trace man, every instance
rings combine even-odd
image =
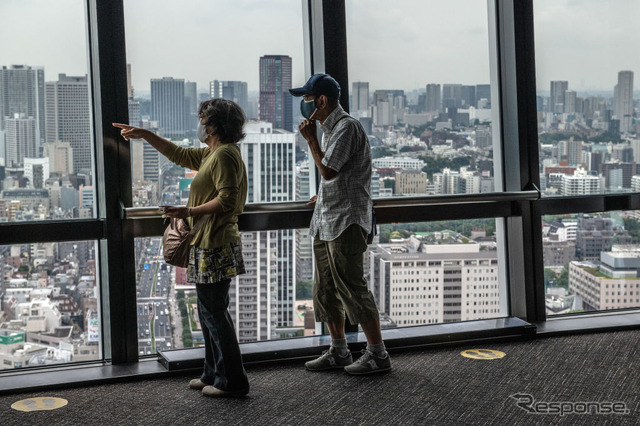
[[[315,321],[326,322],[331,336],[331,347],[318,358],[305,364],[306,369],[314,371],[342,368],[348,373],[357,375],[381,372],[391,369],[391,362],[381,336],[379,314],[372,295],[367,286],[363,271],[363,254],[367,248],[367,239],[372,230],[372,202],[370,194],[371,176],[371,157],[369,143],[365,132],[360,123],[343,110],[339,103],[340,85],[328,74],[314,74],[302,88],[290,89],[292,96],[302,96],[301,111],[306,120],[299,125],[300,133],[308,143],[316,166],[322,176],[317,194],[307,205],[316,205],[309,230],[314,239],[313,247],[315,259],[314,290]],[[352,323],[360,323],[368,342],[367,347],[362,356],[354,362],[347,346],[345,334],[345,311]],[[317,137],[316,121],[320,122],[323,137],[321,146]]]

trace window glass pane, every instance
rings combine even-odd
[[[578,312],[588,312],[640,307],[640,211],[613,211],[602,213],[576,214],[559,216],[553,215],[543,216],[544,273],[547,315],[557,315]]]
[[[0,278],[0,291],[2,295],[0,309],[0,370],[96,360],[102,359],[102,331],[99,283],[97,279],[97,243],[93,241],[71,241],[67,242],[40,243],[0,246],[0,264],[3,269]]]
[[[60,2],[39,1],[17,2],[1,2],[0,10],[0,58],[4,61],[0,65],[0,221],[25,221],[95,217],[94,155],[90,90],[90,79],[88,75],[85,6],[81,0],[64,0]],[[16,41],[16,34],[24,34],[26,22],[29,26],[29,37]]]
[[[540,150],[540,173],[541,189],[545,196],[564,196],[608,193],[633,192],[640,191],[638,161],[640,154],[640,141],[637,136],[638,124],[636,117],[637,100],[634,96],[634,73],[640,69],[640,57],[632,53],[640,41],[640,35],[637,30],[636,18],[640,12],[640,3],[629,1],[616,3],[615,7],[601,2],[581,3],[577,9],[573,2],[566,0],[535,0],[534,5],[537,87],[537,104]],[[585,28],[598,28],[594,33]]]
[[[351,113],[359,118],[368,133],[372,149],[374,171],[372,185],[373,197],[379,197],[494,192],[497,187],[494,182],[489,38],[487,8],[486,2],[460,0],[449,2],[417,0],[387,1],[346,1],[351,105]]]
[[[465,321],[507,316],[506,288],[498,280],[500,264],[495,232],[496,218],[457,221],[384,224],[378,226],[378,234],[363,257],[363,271],[380,311],[383,328]],[[242,233],[242,246],[246,273],[232,280],[229,309],[240,342],[248,342],[315,335],[316,331],[312,293],[313,281],[312,241],[307,229],[275,230]],[[162,258],[161,237],[136,239],[139,353],[144,356],[159,350],[203,345],[197,314],[195,287],[187,282],[185,269],[165,265]]]
[[[499,276],[500,261],[495,232],[497,220],[489,218],[473,220],[392,224],[379,225],[378,243],[370,246],[368,256],[368,281],[380,310],[382,323],[385,328],[441,323],[447,323],[507,316],[506,291],[500,283]]]
[[[240,343],[314,334],[315,325],[306,312],[312,305],[311,299],[312,267],[311,239],[307,229],[299,230],[276,230],[242,233],[242,248],[246,272],[231,281],[229,311],[233,319]],[[136,239],[137,291],[139,348],[140,355],[152,354],[157,350],[203,345],[197,310],[195,286],[187,282],[186,269],[165,265],[162,255],[162,238],[156,237]]]
[[[249,176],[248,203],[296,201],[295,171],[297,163],[302,163],[307,155],[307,143],[296,135],[300,115],[298,103],[288,92],[288,88],[302,86],[305,82],[301,3],[286,1],[267,2],[256,0],[245,2],[212,1],[202,5],[188,2],[177,7],[173,1],[127,0],[125,4],[126,39],[129,79],[129,124],[148,128],[184,147],[204,147],[196,135],[198,106],[202,101],[215,97],[233,100],[241,106],[250,121],[246,127],[247,138],[240,144]],[[162,204],[186,204],[189,186],[195,172],[176,167],[142,140],[131,142],[133,195],[133,207]]]

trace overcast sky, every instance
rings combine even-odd
[[[198,82],[198,91],[204,91],[212,79],[248,81],[250,91],[258,90],[258,65],[260,56],[267,54],[284,54],[293,57],[293,85],[302,85],[305,79],[302,32],[302,4],[300,0],[192,0],[172,1],[150,0],[125,0],[127,59],[132,66],[133,87],[140,92],[149,92],[149,79],[167,76]],[[349,51],[349,73],[351,81],[369,81],[371,89],[413,89],[425,87],[427,83],[451,83],[474,84],[489,83],[489,62],[487,5],[485,0],[347,0],[347,40]],[[640,1],[636,0],[536,0],[534,4],[538,90],[549,91],[549,80],[568,80],[571,90],[613,90],[619,70],[630,70],[640,74],[640,34],[636,24],[640,18]],[[83,0],[0,0],[0,65],[20,64],[45,66],[45,80],[55,80],[58,73],[81,75],[87,73],[85,13]]]

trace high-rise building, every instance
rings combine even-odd
[[[73,173],[73,151],[69,142],[47,142],[44,144],[43,157],[50,159],[49,161],[50,172],[59,174],[62,176],[68,175]]]
[[[131,64],[126,64],[127,78],[127,95],[128,99],[132,99],[134,95],[134,92],[133,87],[131,81]]]
[[[211,98],[220,98],[234,101],[236,103],[242,108],[245,113],[245,115],[248,114],[249,103],[248,98],[248,86],[247,82],[239,81],[223,81],[215,80],[210,83],[210,92]]]
[[[403,170],[395,171],[395,175],[396,195],[426,194],[427,176],[425,172],[415,169],[407,169]]]
[[[477,104],[476,99],[476,86],[464,85],[461,88],[461,97],[462,103],[461,107],[467,109],[470,107],[476,107]]]
[[[445,109],[455,107],[462,107],[462,84],[443,84],[442,89],[442,105]]]
[[[373,122],[376,126],[390,126],[395,125],[397,121],[402,119],[407,102],[406,97],[403,90],[376,90],[373,94],[372,116]]]
[[[276,331],[278,323],[278,303],[275,296],[278,286],[278,231],[260,231],[258,232],[245,232],[241,233],[243,255],[246,273],[236,277],[230,288],[230,299],[229,312],[234,321],[239,343],[273,339],[277,337]]]
[[[571,90],[566,90],[564,94],[564,113],[575,113],[576,111],[576,107],[577,95],[575,91]]]
[[[295,230],[296,246],[296,253],[295,257],[296,265],[296,283],[303,281],[309,281],[313,279],[312,245],[313,241],[307,228]],[[296,195],[295,199],[299,201],[310,199],[310,169],[308,160],[305,160],[296,167]]]
[[[184,79],[175,79],[172,77],[164,77],[161,79],[151,79],[151,120],[158,121],[159,125],[159,133],[165,137],[183,137],[185,133],[185,83]]]
[[[50,176],[49,158],[32,158],[24,157],[24,175],[28,183],[28,188],[40,189],[44,188],[44,183]]]
[[[459,171],[453,171],[448,168],[444,168],[442,172],[434,173],[433,178],[434,189],[436,190],[436,194],[456,194],[460,193],[461,185],[461,177]]]
[[[352,113],[361,112],[369,112],[369,82],[354,82],[352,85]]]
[[[128,107],[129,125],[139,127],[141,122],[140,107],[140,102],[136,100],[130,98],[128,101]]]
[[[577,141],[572,138],[566,142],[567,156],[567,162],[571,165],[579,165],[582,161],[582,153],[584,144],[583,141]]]
[[[583,214],[578,217],[578,222],[576,236],[576,256],[579,261],[599,261],[602,252],[611,250],[614,244],[626,245],[632,243],[633,238],[626,230],[616,225],[614,219],[607,217],[603,217],[596,215]]]
[[[569,175],[563,174],[561,177],[561,196],[572,196],[598,194],[601,193],[604,185],[603,179],[597,176],[589,175],[587,171],[582,168],[579,168],[575,170],[573,175]]]
[[[59,74],[58,81],[46,82],[45,86],[46,98],[46,140],[50,142],[59,141],[71,143],[73,158],[73,169],[77,174],[81,169],[92,170],[93,165],[92,154],[92,142],[90,124],[90,108],[87,76],[68,76],[64,74]]]
[[[274,128],[293,131],[293,96],[288,92],[292,87],[292,58],[284,55],[265,55],[260,58],[259,65],[259,116],[260,120],[269,122],[273,124]]]
[[[199,103],[197,93],[197,86],[196,82],[185,82],[185,130],[196,130],[199,121],[198,118],[198,113]]]
[[[34,158],[38,156],[37,148],[38,146],[37,121],[32,117],[27,117],[23,114],[16,113],[12,118],[6,117],[4,121],[6,134],[5,149],[6,147],[5,162],[6,166],[17,168],[22,167],[24,158],[29,157]]]
[[[633,71],[620,71],[618,74],[618,82],[614,89],[614,114],[620,123],[619,132],[624,133],[629,131],[631,127],[633,112]]]
[[[481,100],[486,99],[487,101],[486,107],[490,109],[491,103],[491,88],[489,84],[480,84],[476,85],[476,103],[478,104]]]
[[[440,84],[427,84],[426,89],[426,98],[425,102],[426,112],[437,112],[441,111],[441,88]]]
[[[246,136],[240,146],[247,170],[248,180],[247,203],[259,203],[292,201],[296,200],[295,161],[295,134],[275,127],[272,123],[261,121],[246,123],[245,128]],[[277,319],[277,326],[292,326],[294,322],[296,265],[295,256],[295,230],[279,230],[268,233],[278,255],[273,259],[277,267],[276,279]],[[265,256],[271,256],[265,252],[266,246],[256,245],[256,251],[249,256],[259,262]],[[268,304],[271,299],[263,299]]]
[[[550,90],[549,111],[556,113],[563,113],[564,111],[565,92],[568,90],[568,81],[550,81]]]
[[[3,65],[0,69],[0,131],[5,129],[4,118],[12,118],[17,114],[24,114],[24,117],[33,117],[36,122],[36,132],[37,140],[39,144],[43,141],[45,132],[45,96],[44,67],[35,67],[24,65],[13,65],[8,67]],[[1,151],[0,155],[5,155]]]

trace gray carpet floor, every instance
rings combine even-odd
[[[33,393],[24,393],[0,397],[0,425],[198,425],[203,424],[238,425],[527,425],[540,424],[629,425],[640,424],[640,331],[622,331],[611,333],[569,336],[505,343],[482,344],[392,354],[393,371],[376,376],[352,377],[340,371],[306,372],[301,362],[285,365],[248,367],[251,384],[250,396],[240,399],[212,399],[186,387],[192,375]],[[56,410],[23,413],[11,409],[11,403],[38,395],[68,399],[68,405]],[[580,414],[587,402],[619,402],[628,414],[591,414]],[[477,360],[461,357],[460,351],[472,348],[496,349],[507,353],[505,358],[491,360]],[[563,403],[564,410],[578,413],[553,414],[531,413],[517,404],[533,397],[538,411],[554,412]],[[517,400],[512,395],[526,395]]]

